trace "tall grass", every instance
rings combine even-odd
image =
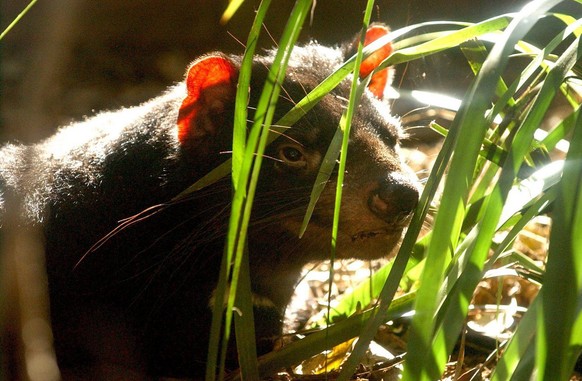
[[[29,3],[19,14],[0,34],[0,41],[9,33],[37,2],[37,0],[31,0]]]
[[[220,329],[223,318],[223,306],[225,306],[223,343],[228,343],[234,306],[236,297],[241,314],[235,319],[237,330],[237,350],[241,355],[241,372],[245,378],[257,378],[257,361],[253,346],[254,338],[250,278],[247,261],[246,236],[263,155],[267,144],[276,104],[279,95],[292,48],[296,41],[311,4],[311,0],[301,0],[297,1],[279,43],[280,47],[271,66],[255,113],[255,117],[248,136],[246,136],[247,104],[252,58],[263,18],[271,2],[267,0],[262,2],[249,36],[238,85],[233,142],[232,176],[234,191],[227,243],[216,293],[206,378],[213,380],[219,363],[219,380],[223,375],[227,346],[223,344],[220,357],[217,357],[220,340]],[[239,275],[243,278],[239,284]],[[230,287],[226,284],[230,278]]]
[[[239,78],[233,142],[233,157],[183,193],[179,198],[230,174],[235,189],[227,242],[216,295],[206,379],[222,378],[226,353],[219,344],[228,342],[234,320],[242,378],[258,379],[356,336],[360,337],[338,378],[345,380],[351,376],[381,323],[409,312],[414,312],[403,372],[404,380],[439,380],[459,336],[463,333],[471,300],[479,281],[506,252],[521,229],[537,215],[550,212],[553,222],[546,268],[535,268],[542,276],[523,275],[533,282],[540,282],[542,288],[508,342],[501,344],[491,380],[525,379],[567,380],[582,349],[582,168],[581,66],[582,0],[534,0],[516,13],[500,15],[478,23],[428,22],[399,29],[363,48],[303,99],[281,119],[273,123],[274,109],[290,54],[312,4],[311,0],[297,0],[288,20],[248,135],[246,110],[252,58],[263,20],[269,11],[270,0],[262,0],[248,38]],[[350,317],[257,360],[255,349],[246,235],[263,153],[267,144],[277,136],[270,131],[292,125],[348,75],[358,71],[359,62],[377,48],[391,41],[396,49],[378,69],[405,63],[449,49],[461,49],[476,75],[449,127],[431,126],[446,137],[426,184],[416,212],[396,258],[327,314],[330,322],[333,313]],[[324,162],[329,166],[340,156],[338,196],[341,200],[341,170],[345,165],[350,116],[366,83],[353,82],[350,102]],[[553,125],[543,139],[535,135],[557,100],[570,106],[567,113]],[[396,291],[403,278],[412,269],[422,268],[419,287],[395,299]],[[552,20],[562,26],[539,47],[528,39],[532,30],[543,30]],[[570,141],[566,159],[548,165],[547,155],[562,140]],[[430,207],[438,204],[434,225],[423,238],[417,238]],[[0,34],[0,41],[36,1],[32,0],[22,14]],[[524,257],[513,256],[513,266],[533,267]],[[368,25],[374,1],[368,0],[362,26]],[[315,205],[320,188],[315,185],[308,211]],[[223,19],[229,19],[241,1],[234,1]],[[329,168],[322,166],[317,184],[322,182]],[[517,56],[528,61],[515,72]],[[506,236],[500,243],[492,238],[502,230]],[[435,200],[436,190],[444,187],[441,199]],[[336,222],[340,212],[338,200],[335,211]],[[567,14],[555,10],[566,5]],[[355,305],[371,307],[360,312]],[[234,307],[242,313],[233,315]]]
[[[344,363],[340,380],[349,378],[380,324],[407,311],[414,311],[403,376],[407,380],[434,380],[440,378],[459,335],[463,332],[469,306],[477,284],[509,246],[521,228],[536,215],[552,210],[553,225],[546,268],[543,272],[541,291],[502,353],[492,378],[497,380],[538,378],[548,380],[568,379],[582,348],[582,225],[582,120],[579,116],[581,94],[580,77],[582,6],[579,1],[537,0],[515,13],[501,15],[479,23],[429,22],[400,29],[362,50],[327,79],[275,125],[290,126],[356,67],[360,59],[382,44],[393,40],[396,50],[379,68],[404,63],[448,49],[462,49],[476,75],[450,127],[445,130],[434,125],[446,138],[426,185],[413,220],[395,261],[368,281],[377,285],[377,303],[369,310],[356,312],[351,301],[339,306],[352,317],[260,359],[242,362],[243,374],[266,375],[355,336],[360,338],[350,358]],[[236,190],[223,279],[237,279],[237,272],[244,260],[244,240],[256,176],[262,151],[269,140],[269,108],[264,106],[265,119],[255,121],[248,138],[235,138],[233,161],[222,168],[222,174],[231,164]],[[280,52],[272,70],[274,83],[280,83],[286,60],[310,5],[310,1],[298,1],[280,44]],[[541,151],[550,153],[562,139],[570,139],[570,149],[563,164],[556,163],[548,177],[534,155]],[[551,105],[559,97],[569,104],[569,114],[550,129],[548,136],[540,140],[534,137],[542,121],[551,111]],[[424,264],[419,288],[401,297],[393,299],[398,286],[405,273],[420,262]],[[558,20],[562,28],[540,47],[526,41],[532,29],[545,28],[548,22]],[[432,229],[424,238],[418,240],[420,229],[439,186],[445,186]],[[249,58],[267,4],[263,1],[247,46]],[[356,292],[351,296],[367,306],[374,301],[368,294]],[[529,61],[515,74],[515,55]],[[502,229],[508,233],[502,243],[495,243],[493,236]],[[264,99],[275,99],[276,87],[265,89]],[[575,10],[567,14],[555,11],[557,5],[566,5]],[[230,308],[234,302],[233,293],[227,301]],[[233,275],[226,273],[233,262]],[[221,302],[216,319],[221,320]],[[213,370],[216,363],[211,361],[209,369]]]

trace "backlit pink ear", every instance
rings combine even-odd
[[[392,44],[390,43],[380,48],[362,62],[360,69],[360,78],[363,78],[367,76],[385,59],[392,53],[393,49]],[[383,98],[385,88],[389,85],[389,67],[374,74],[368,86],[369,90],[378,98]],[[369,27],[366,33],[365,46],[382,37],[389,33],[389,29],[383,25],[374,25]]]
[[[238,71],[233,63],[227,57],[219,55],[204,56],[193,63],[189,68],[186,79],[187,95],[184,99],[179,110],[178,121],[178,139],[183,146],[197,146],[202,141],[217,134],[227,103],[231,102],[235,96]]]

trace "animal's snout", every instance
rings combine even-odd
[[[396,173],[392,173],[384,179],[380,181],[377,188],[370,193],[368,203],[370,210],[380,218],[387,222],[396,224],[404,222],[417,206],[419,197],[419,190],[415,183],[410,179],[404,175]]]

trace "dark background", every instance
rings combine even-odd
[[[51,0],[38,2],[18,25],[0,42],[1,56],[1,100],[0,141],[16,139],[29,142],[48,135],[58,126],[102,110],[137,104],[160,93],[163,89],[181,79],[189,62],[201,54],[213,50],[242,53],[244,48],[239,41],[245,41],[259,1],[247,0],[227,25],[220,25],[219,19],[228,2],[215,0]],[[428,20],[448,20],[479,21],[504,12],[518,10],[525,0],[494,0],[484,1],[440,0],[436,1],[416,0],[381,0],[376,2],[373,20],[385,22],[396,28]],[[304,26],[301,41],[312,39],[333,45],[351,37],[359,29],[365,5],[364,0],[317,0],[312,20]],[[408,86],[415,86],[426,77],[422,74],[428,72],[431,83],[454,82],[469,76],[465,70],[445,56],[438,58],[431,58],[415,64],[424,66],[397,70],[409,76]],[[278,40],[294,1],[273,0],[265,26],[274,40]],[[3,0],[1,8],[1,30],[5,28],[30,0]],[[268,47],[275,43],[263,32],[262,46]]]

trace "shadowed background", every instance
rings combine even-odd
[[[219,19],[228,1],[206,0],[98,0],[53,0],[38,2],[1,43],[1,102],[0,141],[18,139],[24,142],[32,142],[53,132],[57,126],[103,110],[138,104],[158,94],[169,85],[182,79],[186,66],[199,55],[214,50],[242,53],[245,40],[259,2],[247,0],[227,25],[220,25]],[[448,20],[479,21],[504,12],[519,9],[525,0],[493,0],[489,1],[447,0],[428,1],[420,0],[381,0],[376,2],[373,20],[385,22],[396,28],[428,20]],[[316,1],[311,21],[304,26],[301,40],[317,39],[320,43],[333,44],[348,39],[360,28],[365,2],[350,0]],[[415,63],[416,67],[408,68],[410,86],[423,86],[417,82],[429,80],[433,86],[459,81],[459,72],[450,58],[442,56]],[[280,35],[294,1],[272,1],[265,27],[276,42]],[[25,7],[30,0],[11,0],[1,2],[2,31]],[[270,47],[275,43],[263,32],[259,46]],[[427,69],[439,74],[425,76]]]

